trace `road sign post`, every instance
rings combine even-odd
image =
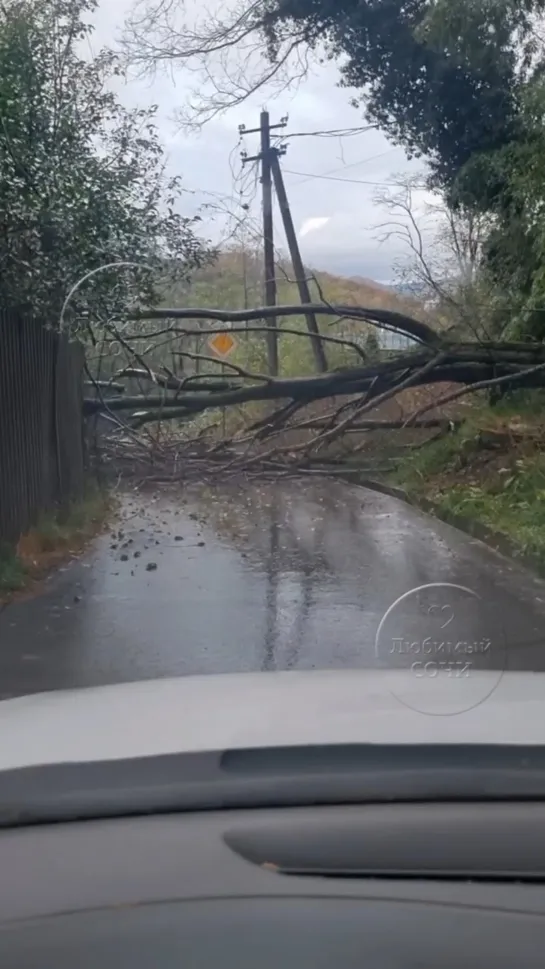
[[[237,342],[231,333],[225,331],[221,332],[217,332],[209,337],[208,343],[209,347],[214,353],[224,361],[236,348]],[[226,428],[226,412],[225,407],[222,407],[222,434],[225,438]],[[225,364],[222,361],[221,371],[223,375],[225,372]]]
[[[237,343],[235,338],[228,332],[218,332],[209,337],[208,344],[211,350],[220,358],[226,358],[236,349]]]

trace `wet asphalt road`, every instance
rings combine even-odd
[[[448,661],[495,669],[545,670],[545,584],[462,533],[390,498],[338,482],[309,479],[272,484],[265,483],[165,493],[132,493],[123,499],[119,520],[83,557],[54,574],[33,598],[8,605],[0,614],[0,698],[34,692],[184,674],[258,670],[400,666],[423,662],[435,665]]]

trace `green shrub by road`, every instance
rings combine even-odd
[[[545,569],[545,460],[541,415],[519,404],[496,409],[479,409],[457,430],[416,450],[398,463],[389,476],[389,481],[403,488],[413,498],[430,500],[437,511],[475,521],[505,536],[522,553],[528,554]]]
[[[0,542],[0,601],[26,588],[32,580],[41,577],[68,557],[81,551],[90,540],[102,529],[114,507],[114,503],[110,495],[95,484],[89,483],[83,500],[71,504],[64,512],[45,514],[26,534],[22,535],[15,547]]]

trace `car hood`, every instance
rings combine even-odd
[[[446,677],[425,681],[408,672],[351,670],[231,674],[184,677],[34,695],[0,702],[0,770],[35,765],[96,761],[211,750],[338,743],[407,744],[455,743],[460,744],[545,744],[545,673],[475,673],[459,682]]]

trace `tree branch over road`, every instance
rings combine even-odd
[[[349,305],[313,303],[305,305],[305,310],[320,315],[336,315],[347,319],[360,320],[380,328],[392,330],[411,336],[420,343],[431,346],[439,346],[443,342],[441,336],[427,324],[398,312],[376,308],[367,308]],[[268,319],[276,317],[302,316],[302,304],[280,306],[265,306],[252,309],[232,311],[199,307],[191,308],[157,308],[140,311],[130,315],[130,319],[140,320],[185,319],[203,319],[228,323],[245,322],[260,319]]]
[[[539,343],[453,342],[427,324],[402,314],[374,308],[315,304],[312,311],[323,315],[334,314],[412,336],[415,348],[392,356],[360,359],[358,364],[314,375],[269,377],[250,365],[232,364],[214,356],[182,349],[172,350],[173,356],[194,361],[195,367],[205,364],[209,371],[178,376],[167,365],[152,366],[143,359],[163,345],[166,334],[178,342],[192,335],[199,339],[216,332],[252,333],[255,347],[270,328],[256,324],[255,320],[301,315],[301,306],[280,306],[231,311],[209,308],[148,309],[130,315],[124,323],[108,323],[105,332],[106,347],[115,341],[126,356],[125,366],[112,371],[110,390],[128,378],[149,384],[150,392],[119,393],[106,397],[102,391],[83,403],[86,417],[105,412],[111,419],[123,414],[126,433],[111,434],[107,443],[113,461],[123,460],[133,471],[135,465],[163,481],[193,472],[199,476],[251,473],[288,467],[314,468],[328,461],[329,448],[357,428],[364,436],[385,428],[388,422],[374,420],[362,421],[362,417],[404,391],[438,383],[453,383],[461,386],[416,410],[408,419],[390,422],[392,428],[437,428],[445,434],[455,425],[443,415],[432,421],[420,420],[425,413],[462,395],[495,385],[545,387],[545,346]],[[217,420],[203,428],[200,418],[207,411],[215,412],[240,408],[243,424],[228,432],[219,433]],[[209,330],[179,325],[181,320],[205,320],[226,324]],[[280,404],[274,413],[256,419],[255,404],[274,401]],[[139,321],[175,321],[159,330],[138,330]],[[309,409],[314,403],[330,399],[334,407],[327,413]],[[307,331],[278,328],[279,335],[294,334],[308,341]],[[143,448],[134,448],[134,435],[146,442],[146,460],[142,459]],[[353,341],[319,336],[325,340],[335,340],[355,349]]]

